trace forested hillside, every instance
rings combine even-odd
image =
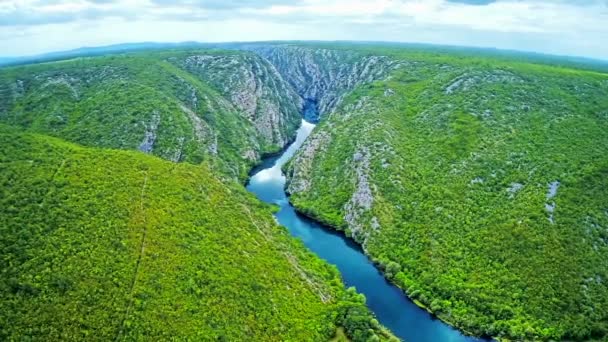
[[[355,340],[363,341],[371,337],[387,339],[389,335],[373,319],[359,295],[344,289],[337,271],[311,254],[272,219],[270,208],[256,200],[241,187],[221,182],[205,164],[174,163],[136,152],[85,148],[45,136],[15,132],[14,128],[0,125],[0,340],[184,340],[284,340],[313,341],[330,339],[339,327]]]
[[[166,52],[146,52],[95,58],[83,58],[0,70],[0,121],[36,132],[45,133],[90,146],[99,146],[123,149],[136,149],[159,156],[168,160],[198,163],[205,160],[213,164],[230,176],[244,180],[248,171],[262,154],[279,151],[290,139],[299,125],[302,101],[267,61],[251,53],[204,50]]]
[[[328,113],[289,166],[291,201],[302,211],[346,232],[358,241],[391,279],[422,305],[445,320],[471,333],[520,339],[605,339],[608,333],[608,157],[608,75],[590,71],[480,57],[405,50],[360,47],[359,54],[392,61],[399,66],[382,80],[358,86],[336,109]],[[326,55],[328,47],[306,46],[315,56]]]
[[[571,64],[470,52],[345,44],[229,44],[230,50],[164,50],[68,60],[0,69],[0,263],[0,339],[122,339],[327,340],[337,331],[356,341],[390,339],[353,290],[345,291],[338,272],[307,252],[271,219],[271,210],[238,185],[263,155],[278,151],[291,141],[303,115],[319,124],[286,169],[291,202],[302,212],[344,232],[358,242],[392,282],[398,285],[418,304],[468,333],[514,340],[606,340],[608,330],[608,75],[590,66],[578,70]]]
[[[278,340],[319,341],[347,337],[355,341],[392,339],[364,305],[365,299],[352,290],[346,291],[337,270],[308,252],[271,218],[271,208],[263,205],[238,184],[262,155],[278,151],[291,141],[301,120],[303,101],[268,61],[250,52],[199,50],[146,52],[78,59],[0,69],[0,123],[1,208],[0,219],[1,300],[0,339],[75,340],[191,339],[196,340]]]

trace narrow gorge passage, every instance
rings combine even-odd
[[[401,290],[387,281],[363,252],[359,246],[342,234],[298,214],[290,203],[284,190],[286,178],[281,169],[302,145],[316,125],[303,120],[296,139],[281,155],[265,159],[261,165],[254,170],[247,186],[247,190],[253,193],[262,201],[278,205],[280,209],[275,215],[280,224],[286,227],[294,237],[301,239],[310,250],[326,261],[337,266],[347,286],[353,286],[366,296],[368,308],[373,311],[380,323],[390,329],[398,337],[407,342],[460,341],[482,341],[484,340],[466,336],[448,325],[433,317],[406,297]]]

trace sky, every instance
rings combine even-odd
[[[91,46],[144,41],[167,42],[193,41],[208,42],[280,40],[353,40],[410,42],[502,48],[564,55],[583,56],[608,60],[608,0],[263,0],[11,0],[0,0],[0,56],[19,56]]]

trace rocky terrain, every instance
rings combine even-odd
[[[331,112],[338,106],[346,94],[362,84],[383,78],[400,65],[399,63],[386,56],[368,55],[357,51],[286,45],[251,45],[243,47],[256,53],[270,61],[303,99],[312,101],[316,104],[318,111],[321,116]]]
[[[170,61],[212,85],[240,111],[248,120],[252,122],[267,149],[281,148],[287,144],[300,124],[303,101],[269,62],[253,54],[226,54],[224,55],[195,55],[189,56],[182,60],[175,58]]]

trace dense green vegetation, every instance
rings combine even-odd
[[[232,180],[243,180],[262,154],[279,151],[294,135],[304,97],[323,110],[321,122],[288,169],[293,203],[302,211],[343,231],[360,243],[386,276],[438,317],[468,332],[518,340],[602,340],[608,338],[608,183],[608,76],[595,66],[576,69],[573,64],[519,56],[502,56],[441,49],[341,44],[298,44],[297,48],[247,45],[269,61],[251,52],[204,50],[174,50],[121,54],[0,69],[0,123],[0,225],[0,339],[72,340],[100,339],[347,340],[361,341],[391,339],[366,308],[361,294],[344,289],[337,271],[309,253],[270,218],[271,211]]]
[[[289,99],[296,95],[281,84],[281,79],[267,71],[268,63],[256,56],[248,53],[202,50],[180,51],[139,53],[92,58],[85,58],[11,68],[0,69],[0,121],[36,132],[48,134],[86,145],[125,149],[140,149],[169,160],[198,163],[204,160],[231,176],[244,180],[248,171],[263,153],[275,152],[283,147],[300,124],[299,102]],[[218,77],[233,80],[229,90],[213,81]],[[271,109],[281,120],[263,117]],[[262,94],[256,94],[248,88],[252,82]],[[197,58],[202,61],[200,65],[189,63]],[[244,107],[251,107],[254,113],[246,113]],[[225,63],[209,64],[218,59]]]
[[[311,341],[331,339],[338,326],[356,341],[390,337],[371,316],[361,295],[344,289],[337,270],[314,256],[272,220],[270,207],[257,201],[238,184],[221,182],[205,164],[174,163],[137,152],[85,148],[46,136],[16,132],[14,128],[0,125],[0,340],[133,340],[137,339],[254,340],[278,340]]]
[[[311,48],[358,49],[362,55],[384,55],[403,62],[387,79],[359,86],[316,128],[298,157],[301,166],[290,164],[293,204],[301,210],[345,232],[359,242],[391,279],[417,301],[444,320],[474,334],[484,334],[518,340],[583,340],[608,338],[608,162],[608,74],[492,57],[395,48],[307,45]]]
[[[0,270],[0,340],[110,340],[154,339],[323,341],[338,337],[358,341],[394,339],[367,310],[364,297],[343,287],[338,271],[311,254],[271,218],[272,208],[259,202],[234,180],[243,181],[252,165],[265,153],[276,152],[292,138],[299,123],[302,101],[268,62],[252,53],[200,50],[174,50],[86,58],[0,69],[0,121],[8,125],[0,125]],[[163,159],[137,152],[120,150],[139,150]]]

